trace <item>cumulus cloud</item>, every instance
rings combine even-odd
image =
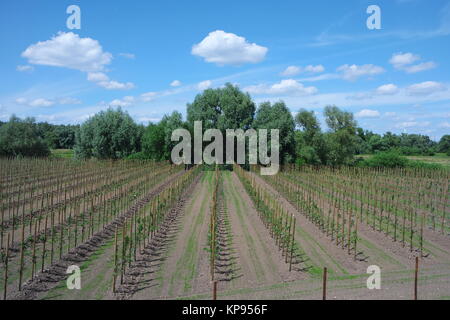
[[[212,81],[210,80],[207,80],[203,81],[197,84],[197,88],[200,90],[205,90],[211,87],[212,85]]]
[[[26,99],[22,97],[19,97],[21,98],[17,98],[16,101],[15,99],[16,103],[21,104],[25,104],[27,103],[27,99]]]
[[[410,53],[396,53],[395,52],[389,61],[389,63],[393,65],[395,68],[400,69],[404,66],[409,65],[421,59],[419,55],[414,54]]]
[[[16,68],[17,71],[22,72],[30,72],[34,70],[34,67],[29,65],[18,65]]]
[[[112,81],[103,81],[97,82],[98,85],[106,89],[111,90],[126,90],[134,88],[134,84],[130,82],[123,83],[121,82],[110,80]]]
[[[344,80],[353,81],[354,81],[361,77],[366,76],[373,76],[385,72],[385,70],[381,67],[372,64],[360,65],[361,66],[355,65],[356,64],[350,65],[346,64],[341,66],[336,71],[341,72],[341,76]]]
[[[429,61],[431,62],[426,62],[411,66],[405,67],[404,71],[405,70],[408,73],[415,73],[432,69],[436,67],[437,66],[435,62]]]
[[[139,117],[138,120],[140,122],[146,122],[157,123],[157,122],[161,121],[161,118],[154,117],[150,117],[142,116],[144,117]]]
[[[206,62],[214,63],[218,65],[240,65],[248,63],[257,63],[263,61],[268,50],[266,47],[260,46],[254,43],[249,43],[245,38],[232,33],[227,33],[221,30],[217,30],[210,33],[199,43],[194,45],[191,52],[194,55],[204,58]]]
[[[158,92],[146,92],[148,93],[141,94],[141,99],[145,102],[151,101],[152,100],[156,97],[157,93]]]
[[[427,121],[422,122],[410,121],[406,121],[408,122],[403,122],[396,124],[396,127],[402,129],[410,128],[415,127],[426,127],[430,126],[431,122]]]
[[[324,72],[325,68],[321,65],[315,65],[317,66],[311,65],[309,65],[305,67],[304,68],[296,66],[291,66],[287,67],[284,71],[280,73],[281,76],[286,77],[291,77],[299,74],[303,72],[315,73],[319,73]]]
[[[317,88],[312,86],[306,87],[301,83],[295,80],[291,79],[287,79],[275,84],[270,86],[263,84],[251,86],[244,88],[244,90],[252,94],[285,94],[306,95],[310,95],[314,94],[318,92]]]
[[[380,95],[392,95],[398,93],[399,90],[397,86],[393,84],[386,84],[377,88],[375,92]]]
[[[71,68],[86,72],[103,70],[105,66],[111,62],[112,58],[111,54],[103,51],[102,47],[97,40],[89,38],[80,38],[80,36],[72,32],[60,32],[49,40],[40,42],[31,45],[22,53],[22,57],[26,58],[32,64]]]
[[[115,99],[110,102],[109,105],[113,107],[128,107],[130,106],[134,103],[135,99],[133,96],[125,96],[124,98],[120,99]]]
[[[393,65],[395,69],[401,70],[407,73],[415,73],[435,68],[437,65],[432,61],[415,64],[414,63],[422,59],[420,56],[412,53],[395,53],[388,62]]]
[[[441,83],[433,81],[427,81],[421,83],[410,85],[407,89],[408,94],[413,95],[428,95],[437,92],[445,90],[445,86]]]
[[[58,103],[64,105],[72,105],[79,104],[83,103],[79,99],[70,97],[67,97],[59,99]]]
[[[29,100],[23,97],[19,97],[14,101],[18,104],[25,105],[32,107],[48,107],[52,106],[56,104],[63,105],[69,105],[80,104],[81,102],[80,100],[75,98],[69,97],[65,97],[57,99],[38,98]]]
[[[109,90],[124,90],[133,88],[134,84],[130,82],[123,83],[121,82],[110,80],[108,76],[104,73],[106,65],[110,64],[112,60],[112,54],[103,51],[102,47],[98,41],[91,38],[81,38],[79,35],[72,32],[60,32],[49,40],[35,43],[31,45],[22,53],[22,57],[26,58],[30,64],[52,66],[73,69],[88,73],[88,80],[96,83],[100,86]]]
[[[47,107],[52,106],[56,103],[53,101],[42,98],[37,98],[39,99],[35,99],[29,102],[28,105],[32,107]]]
[[[108,81],[109,79],[109,78],[105,73],[101,72],[90,72],[87,77],[88,81],[97,82],[104,81]]]
[[[291,77],[299,74],[303,70],[299,67],[295,66],[288,66],[284,71],[279,74],[282,76],[287,77]]]
[[[94,82],[98,85],[106,89],[111,90],[126,90],[134,88],[134,84],[130,82],[123,83],[116,81],[110,80],[108,76],[105,73],[101,72],[89,72],[87,77],[88,81]]]
[[[376,118],[380,117],[380,112],[376,110],[364,109],[355,114],[356,117],[361,118]]]
[[[319,65],[313,66],[314,65],[309,65],[307,66],[306,66],[304,70],[307,72],[316,73],[320,73],[325,71],[325,67],[324,69],[323,65]]]
[[[175,87],[181,86],[182,85],[181,81],[177,80],[175,80],[171,82],[170,85],[170,86]]]
[[[441,123],[438,125],[439,128],[450,129],[450,122],[446,121]]]

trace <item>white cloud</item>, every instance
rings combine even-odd
[[[119,56],[129,59],[135,59],[135,54],[129,53],[119,53]]]
[[[384,115],[386,117],[394,117],[398,114],[395,112],[385,112]]]
[[[171,82],[170,85],[170,86],[175,87],[181,86],[182,85],[181,81],[177,80],[175,80]]]
[[[393,65],[396,69],[400,69],[405,66],[413,63],[421,59],[420,55],[416,55],[411,53],[396,53],[395,52],[389,61],[389,63]]]
[[[450,122],[446,121],[447,122],[443,122],[438,125],[439,128],[450,129]]]
[[[23,97],[19,97],[14,101],[18,104],[25,105],[32,107],[48,107],[52,106],[56,104],[63,105],[70,105],[81,104],[81,101],[78,99],[70,97],[65,97],[57,99],[36,98],[36,99],[29,100]]]
[[[441,83],[433,81],[427,81],[422,83],[414,84],[412,85],[407,88],[407,92],[411,95],[428,95],[437,92],[445,90],[445,86]]]
[[[83,103],[79,99],[70,97],[67,97],[59,99],[58,103],[64,105],[72,105],[79,104]]]
[[[22,53],[22,57],[27,58],[29,63],[34,64],[69,68],[78,70],[88,73],[88,80],[96,83],[100,86],[109,90],[124,90],[133,88],[134,84],[130,82],[123,83],[109,79],[107,75],[101,71],[105,71],[105,66],[109,64],[112,60],[112,56],[109,52],[104,52],[98,41],[90,38],[80,38],[80,36],[71,32],[60,32],[49,40],[36,43],[31,45]]]
[[[88,81],[97,82],[104,81],[108,81],[109,79],[109,78],[105,73],[101,72],[92,72],[88,73],[88,78],[87,76]]]
[[[297,75],[302,72],[316,73],[320,73],[325,71],[325,68],[321,65],[315,65],[317,66],[311,65],[309,65],[305,67],[304,68],[296,66],[291,66],[287,67],[284,71],[280,73],[281,76],[286,77],[291,77]]]
[[[210,80],[204,80],[206,81],[201,81],[203,82],[198,83],[197,88],[200,90],[205,90],[211,87],[212,85],[212,81]]]
[[[317,76],[304,78],[298,79],[299,81],[306,82],[314,82],[326,80],[339,79],[340,77],[340,75],[333,73],[328,73],[326,74],[319,75]]]
[[[17,71],[22,72],[30,72],[34,70],[34,67],[29,65],[18,65],[16,68]]]
[[[134,84],[130,82],[123,83],[116,81],[110,80],[110,79],[105,73],[101,72],[89,72],[87,77],[88,81],[94,82],[98,85],[106,89],[111,90],[126,90],[134,88]]]
[[[130,82],[123,83],[116,81],[110,80],[112,81],[103,81],[97,82],[98,85],[106,89],[111,90],[126,90],[134,88],[134,84]]]
[[[399,90],[397,86],[393,84],[387,84],[381,86],[376,89],[376,93],[380,95],[392,95],[398,93]]]
[[[152,100],[156,97],[157,93],[158,92],[146,92],[148,93],[141,94],[141,99],[145,102],[151,101]]]
[[[251,94],[286,94],[307,95],[312,95],[318,92],[317,88],[312,86],[310,87],[306,87],[301,83],[295,80],[291,79],[287,79],[275,84],[270,86],[262,84],[258,85],[250,86],[243,89]]]
[[[287,77],[291,77],[296,75],[300,73],[301,73],[302,69],[300,67],[294,66],[288,66],[284,71],[279,74],[282,76]]]
[[[124,98],[120,99],[115,99],[110,102],[109,105],[113,107],[128,107],[130,106],[134,103],[135,99],[133,96],[125,96]]]
[[[408,122],[403,122],[396,124],[396,127],[402,129],[417,127],[421,127],[421,128],[430,126],[431,124],[431,122],[427,121],[422,122],[410,121],[406,121]]]
[[[90,38],[80,38],[77,34],[70,32],[60,32],[49,40],[36,43],[31,45],[22,53],[22,57],[27,58],[29,63],[33,64],[42,65],[62,67],[79,70],[84,72],[99,71],[103,70],[105,66],[110,63],[112,59],[112,55],[108,52],[104,52],[98,41]]]
[[[394,67],[396,69],[404,71],[407,73],[415,73],[435,68],[436,64],[432,61],[420,63],[414,65],[412,64],[422,59],[420,56],[412,53],[395,53],[389,61]]]
[[[370,64],[363,65],[357,66],[359,65],[350,65],[346,64],[339,67],[337,70],[338,71],[342,73],[342,78],[349,81],[354,81],[361,77],[366,76],[371,76],[383,73],[385,70],[381,67]]]
[[[325,71],[325,67],[324,69],[323,65],[319,65],[313,66],[314,65],[309,65],[307,66],[306,66],[304,70],[307,72],[316,73],[320,73]]]
[[[260,62],[264,59],[268,49],[253,43],[249,43],[244,37],[238,36],[232,33],[227,33],[221,30],[217,30],[210,33],[199,43],[194,45],[191,52],[194,55],[204,58],[206,62],[215,63],[219,65],[241,65],[247,63],[256,63]]]
[[[436,67],[437,66],[435,62],[429,61],[431,62],[426,62],[411,66],[406,67],[404,68],[405,72],[410,73],[415,73],[432,69]]]
[[[56,103],[53,101],[42,98],[37,98],[39,99],[35,99],[29,102],[28,105],[32,107],[47,107],[52,106]]]
[[[27,103],[27,99],[22,97],[19,98],[18,97],[15,101],[17,102],[15,103],[21,104],[25,104]]]
[[[361,118],[376,118],[380,117],[380,115],[379,111],[375,110],[367,109],[363,109],[355,114],[356,117]]]
[[[145,117],[139,117],[138,120],[140,122],[147,122],[156,123],[160,121],[161,119],[162,118],[148,117],[143,116]]]

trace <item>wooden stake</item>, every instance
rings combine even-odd
[[[295,228],[296,223],[296,219],[294,216],[292,237],[291,246],[290,259],[289,268],[290,273],[292,269],[292,264],[293,252],[294,244]]]
[[[326,300],[326,295],[327,287],[326,289],[327,281],[327,269],[328,268],[324,267],[323,272],[323,300]]]
[[[114,258],[114,267],[113,284],[113,293],[117,292],[116,291],[116,287],[117,269],[117,258],[118,250],[117,246],[118,242],[117,235],[117,228],[115,231],[115,242],[114,253],[115,251]]]
[[[414,300],[417,300],[418,298],[417,287],[418,289],[418,275],[419,263],[419,259],[417,256],[415,259],[415,272],[414,289]]]
[[[8,232],[6,248],[5,266],[4,283],[4,293],[3,300],[6,300],[7,292],[8,271],[8,267],[9,251],[9,247],[10,235]]]
[[[217,281],[213,281],[213,300],[217,300]]]

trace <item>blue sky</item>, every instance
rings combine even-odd
[[[294,114],[301,108],[315,111],[321,119],[323,106],[333,104],[354,113],[360,126],[381,133],[388,131],[428,134],[435,140],[450,132],[450,0],[405,0],[373,1],[357,0],[273,1],[131,1],[38,1],[6,0],[0,2],[0,120],[6,121],[13,113],[21,117],[32,116],[37,120],[55,123],[80,123],[95,113],[108,107],[121,105],[138,122],[158,121],[164,114],[177,110],[185,114],[186,104],[205,88],[223,86],[227,81],[236,84],[249,93],[256,102],[283,100]],[[369,30],[365,24],[369,14],[365,11],[369,5],[378,5],[381,10],[381,30]],[[81,12],[81,29],[68,29],[66,8],[70,5],[79,5]]]

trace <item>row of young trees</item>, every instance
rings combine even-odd
[[[171,150],[176,143],[171,141],[171,133],[178,128],[188,129],[193,137],[194,121],[202,121],[204,130],[215,128],[225,132],[226,129],[280,129],[280,156],[283,163],[304,163],[329,165],[352,164],[356,154],[395,150],[402,154],[431,154],[435,152],[450,153],[450,135],[443,136],[440,143],[436,143],[426,136],[410,134],[395,135],[389,132],[382,136],[358,127],[352,113],[344,111],[335,106],[326,106],[323,112],[328,130],[322,130],[319,120],[314,112],[301,109],[294,118],[284,102],[264,102],[257,106],[252,100],[249,94],[243,92],[236,86],[229,84],[221,88],[209,89],[197,95],[192,103],[187,104],[187,116],[185,121],[180,113],[176,111],[169,115],[165,115],[159,123],[151,123],[146,127],[136,124],[129,114],[119,108],[99,112],[80,126],[53,126],[46,123],[35,123],[31,117],[23,120],[13,116],[9,122],[0,126],[0,156],[48,156],[49,148],[74,148],[76,156],[80,158],[115,159],[130,157],[134,158],[159,160],[170,160]]]

